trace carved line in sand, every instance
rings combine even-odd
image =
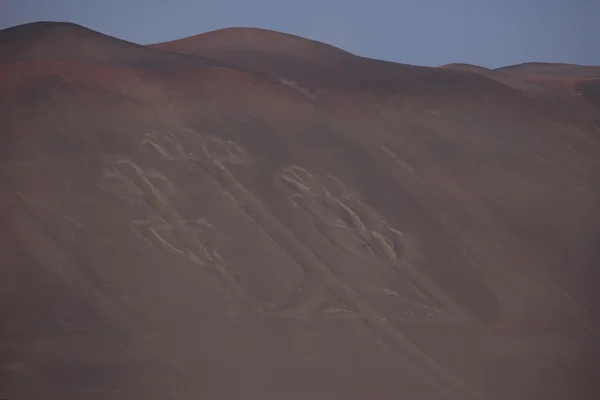
[[[409,233],[404,233],[392,227],[373,210],[358,199],[336,178],[330,175],[323,178],[317,174],[312,174],[302,167],[296,166],[291,166],[284,169],[280,175],[281,180],[293,190],[292,199],[293,203],[314,217],[316,227],[327,239],[338,247],[363,257],[376,257],[397,268],[418,266],[422,258],[422,254],[419,248],[418,241]]]
[[[278,304],[263,304],[264,311],[273,316],[292,318],[297,318],[300,314],[305,315],[313,312],[320,307],[328,314],[351,313],[351,309],[343,306],[329,307],[325,304],[327,297],[327,290],[323,284],[311,274],[307,274],[306,278],[300,285],[296,294],[289,299],[284,300]],[[226,171],[230,175],[226,165],[240,166],[248,164],[250,160],[245,150],[236,143],[230,140],[224,140],[215,136],[197,136],[201,154],[209,160],[209,164],[221,171]],[[200,162],[201,158],[185,148],[171,131],[161,135],[156,132],[150,132],[142,142],[151,146],[159,152],[163,158],[173,161],[188,162]],[[218,183],[223,189],[224,193],[228,195],[235,204],[239,201],[231,195],[231,186],[238,183],[219,181]],[[177,254],[181,252],[167,245],[167,250]]]
[[[160,247],[174,254],[204,265],[222,259],[216,250],[216,246],[218,239],[218,234],[215,228],[205,220],[201,218],[195,220],[181,220],[181,224],[192,234],[191,236],[196,242],[196,248],[200,250],[200,254],[192,253],[191,255],[184,244],[173,244],[180,241],[172,225],[170,224],[160,216],[150,215],[147,218],[133,221],[134,225],[137,229],[143,239]]]
[[[411,301],[412,305],[420,309],[419,313],[431,317],[442,315],[441,311],[431,304],[436,304],[452,312],[457,318],[468,319],[463,310],[428,278],[418,267],[425,261],[417,239],[409,233],[393,228],[371,208],[358,199],[343,183],[331,175],[323,176],[311,173],[302,167],[292,165],[281,171],[280,178],[292,191],[291,197],[293,204],[312,216],[315,226],[324,237],[334,245],[359,257],[377,259],[408,279],[416,290],[430,300],[429,304]],[[405,315],[415,315],[410,310]]]
[[[209,222],[202,218],[191,220],[185,219],[180,216],[170,202],[169,195],[175,194],[174,185],[160,172],[151,168],[144,170],[133,161],[125,157],[120,156],[115,158],[115,166],[111,169],[104,169],[99,182],[100,186],[105,189],[132,204],[140,204],[147,203],[154,209],[155,214],[149,215],[144,219],[134,221],[133,225],[141,238],[169,252],[201,266],[207,269],[222,284],[244,305],[248,305],[253,309],[258,309],[249,298],[244,289],[218,261],[222,259],[217,252],[218,232]]]
[[[416,346],[406,337],[397,330],[352,288],[343,282],[307,247],[294,236],[256,197],[239,182],[226,166],[226,162],[208,153],[205,137],[197,132],[180,126],[177,121],[170,120],[181,141],[193,149],[199,149],[197,160],[185,160],[207,172],[217,184],[235,200],[239,208],[257,223],[273,241],[277,243],[306,271],[308,279],[315,279],[317,288],[322,285],[362,318],[388,343],[402,355],[413,362],[419,371],[438,389],[454,399],[484,399],[485,397],[472,388],[460,378],[452,374]],[[169,217],[164,219],[171,223]]]
[[[213,161],[233,165],[245,165],[249,163],[249,158],[246,151],[236,143],[230,140],[226,140],[211,135],[202,138],[201,147],[203,153]],[[199,161],[200,159],[196,154],[185,148],[173,133],[168,131],[164,134],[159,134],[156,130],[146,134],[142,142],[153,147],[165,159],[172,161]]]
[[[301,93],[308,98],[313,100],[317,98],[308,88],[301,86],[295,81],[290,79],[284,78],[277,78],[276,81],[277,82],[287,87],[297,91]]]
[[[296,166],[289,166],[280,173],[280,178],[292,191],[292,203],[312,216],[316,229],[331,243],[341,249],[363,258],[375,258],[399,271],[406,268],[417,267],[421,261],[422,255],[416,239],[408,233],[404,233],[392,227],[373,210],[351,194],[345,185],[332,175],[323,176],[312,174],[302,167]],[[314,285],[309,280],[301,289],[290,303],[305,307],[319,305],[308,295],[312,293],[322,293],[322,291],[312,289]],[[435,308],[429,305],[411,301],[410,306],[420,308],[420,313],[430,317],[440,315],[441,311],[430,312]],[[387,288],[380,288],[371,286],[371,290],[391,296],[396,293]],[[406,311],[404,315],[414,315],[414,311]],[[408,303],[407,299],[401,299]]]

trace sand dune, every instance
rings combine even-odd
[[[20,399],[230,399],[253,398],[276,399],[591,399],[599,397],[600,310],[597,293],[600,227],[600,113],[594,72],[586,67],[532,65],[492,70],[462,65],[429,68],[362,58],[328,45],[272,31],[244,28],[227,29],[151,46],[133,44],[71,24],[36,23],[0,31],[0,318],[0,397]]]

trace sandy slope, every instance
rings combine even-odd
[[[600,388],[593,378],[600,373],[598,281],[600,114],[592,95],[556,85],[515,86],[490,75],[509,72],[417,67],[361,58],[326,45],[270,31],[229,29],[165,44],[144,47],[111,38],[72,24],[29,24],[0,32],[0,263],[0,351],[1,397],[25,399],[211,399],[326,399],[403,398],[420,399],[597,399]]]

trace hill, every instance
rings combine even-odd
[[[600,309],[597,295],[600,225],[600,113],[592,85],[584,92],[560,86],[514,86],[490,76],[510,71],[419,67],[363,58],[317,42],[265,30],[227,29],[163,44],[142,47],[72,24],[34,23],[0,31],[0,265],[0,351],[1,397],[25,399],[170,399],[255,397],[268,399],[333,398],[356,399],[408,396],[412,399],[581,399],[598,397]]]

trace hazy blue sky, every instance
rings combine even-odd
[[[562,62],[595,65],[600,65],[600,0],[338,0],[60,0],[0,0],[0,29],[28,22],[47,20],[74,22],[116,37],[143,44],[166,41],[221,28],[235,26],[258,27],[276,30],[326,42],[364,56],[412,64],[436,66],[452,62],[463,62],[495,67],[529,61]]]

